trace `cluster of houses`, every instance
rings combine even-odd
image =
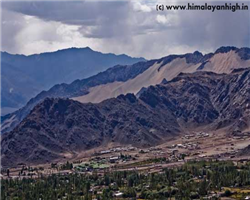
[[[121,152],[125,151],[126,152],[130,151],[134,151],[138,149],[135,147],[130,146],[128,147],[118,147],[106,150],[103,150],[98,153],[97,154],[97,155],[101,155],[108,154],[115,152]]]
[[[174,144],[170,146],[169,146],[166,148],[173,149],[184,149],[193,150],[200,149],[200,148],[197,142],[196,143],[188,142],[188,143],[186,142],[184,143]]]
[[[182,137],[182,139],[188,139],[186,140],[193,138],[205,138],[210,136],[210,134],[205,132],[197,132],[199,133],[187,134]]]

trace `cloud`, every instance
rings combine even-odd
[[[2,36],[2,41],[1,39],[2,45],[1,47],[3,51],[16,52],[17,47],[17,43],[14,38],[15,38],[16,34],[22,29],[23,25],[25,22],[24,17],[23,19],[22,14],[18,13],[13,13],[13,12],[2,9],[1,28],[2,28],[1,32]]]
[[[166,15],[157,15],[156,17],[156,21],[161,24],[169,26],[177,26],[179,22],[179,18],[177,14],[170,14]]]
[[[160,23],[164,24],[169,23],[169,19],[164,15],[157,15],[157,18],[156,19],[158,23]]]
[[[210,52],[221,46],[231,45],[240,47],[245,46],[250,46],[250,26],[249,11],[239,11],[234,13],[229,11],[218,11],[213,13],[208,11],[172,11],[156,12],[155,7],[157,1],[89,1],[84,2],[80,1],[46,2],[35,2],[31,1],[25,2],[2,2],[3,9],[2,20],[2,46],[3,50],[13,53],[31,54],[71,47],[84,47],[88,46],[96,50],[104,52],[112,52],[118,54],[124,53],[133,56],[142,56],[148,58],[158,58],[174,53],[179,54],[199,50],[205,52]],[[170,4],[185,4],[185,2],[176,0]]]
[[[151,7],[145,4],[143,4],[139,1],[135,1],[137,2],[133,2],[133,7],[135,11],[150,12],[152,11]]]
[[[69,48],[73,46],[78,47],[94,46],[98,41],[91,38],[87,38],[82,35],[80,31],[81,26],[64,24],[60,22],[52,21],[45,21],[36,17],[32,16],[24,15],[18,13],[14,13],[10,11],[4,11],[4,16],[9,15],[8,20],[2,20],[3,34],[3,44],[4,50],[13,53],[25,54],[27,55],[44,52],[51,51],[55,51],[59,49]],[[7,40],[10,36],[11,34],[11,38],[9,41]]]

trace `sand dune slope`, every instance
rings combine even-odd
[[[72,99],[79,101],[83,103],[90,102],[94,103],[98,103],[106,99],[119,96],[121,94],[133,93],[135,94],[143,87],[147,87],[151,85],[156,85],[162,82],[165,77],[168,81],[175,77],[181,72],[190,72],[190,73],[195,71],[199,65],[195,65],[191,63],[188,65],[185,58],[179,58],[174,60],[170,63],[160,68],[161,63],[156,63],[151,67],[143,73],[132,79],[126,82],[115,82],[107,84],[94,87],[89,90],[89,94],[82,96],[77,97]]]
[[[203,69],[203,71],[212,71],[218,73],[229,73],[233,71],[234,69],[241,68],[250,67],[250,60],[242,60],[239,56],[235,51],[231,51],[227,53],[219,53],[214,55],[206,64]]]
[[[190,73],[194,72],[198,69],[204,71],[210,71],[218,73],[229,73],[238,68],[250,67],[250,60],[245,60],[241,59],[237,52],[232,50],[226,53],[217,53],[203,63],[193,64],[195,63],[188,63],[185,57],[183,58],[177,58],[162,67],[162,63],[158,63],[156,62],[149,68],[144,72],[136,77],[125,82],[114,82],[90,88],[88,94],[83,96],[79,96],[74,98],[73,99],[83,103],[90,102],[94,103],[98,103],[102,101],[110,98],[119,96],[121,94],[133,93],[135,94],[143,87],[147,87],[151,85],[156,85],[162,82],[165,77],[168,81],[172,79],[182,72],[186,73]],[[198,68],[203,64],[204,65],[202,68]]]

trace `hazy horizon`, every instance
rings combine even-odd
[[[55,52],[67,50],[72,49],[82,49],[89,48],[93,51],[105,54],[113,54],[118,56],[123,55],[128,56],[134,58],[143,58],[147,60],[156,59],[158,59],[163,58],[161,57],[154,58],[148,59],[147,59],[142,56],[137,56],[139,57],[131,56],[130,54],[120,53],[122,54],[117,54],[113,52],[105,52],[105,53],[94,49],[90,47],[86,46],[87,47],[71,47],[67,48],[59,49],[52,51],[47,51],[39,53],[29,54],[18,54],[12,53],[5,51],[0,51],[3,53],[7,53],[13,55],[30,56],[42,54],[51,53],[55,53]],[[209,52],[202,52],[198,49],[194,51],[183,53],[177,54],[179,53],[167,54],[162,57],[166,57],[165,56],[173,55],[182,55],[188,53],[195,53],[193,52],[197,51],[203,54],[204,55],[211,53],[213,53],[218,49],[222,47],[235,47],[239,49],[242,48],[250,48],[250,47],[244,46],[240,47],[234,46],[223,46],[219,47],[213,51]]]

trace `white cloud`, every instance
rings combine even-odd
[[[156,19],[158,23],[160,23],[164,24],[168,22],[169,21],[165,15],[157,15]]]
[[[51,51],[55,51],[59,49],[74,47],[81,47],[92,46],[94,49],[98,43],[98,39],[88,38],[84,37],[80,32],[81,26],[75,25],[70,25],[64,24],[60,22],[50,21],[44,21],[36,17],[24,15],[20,16],[19,14],[18,18],[22,17],[22,22],[23,20],[22,26],[16,34],[13,39],[15,40],[15,53],[23,54],[27,55],[45,52]],[[8,52],[12,53],[11,50]]]
[[[39,2],[39,4],[31,2],[25,3],[5,3],[5,8],[2,15],[2,44],[3,50],[12,53],[30,54],[44,52],[53,51],[64,48],[75,47],[84,47],[88,46],[95,50],[103,52],[110,52],[118,54],[124,53],[133,56],[142,56],[148,59],[162,57],[173,53],[177,54],[191,52],[197,50],[204,52],[212,51],[221,46],[229,45],[241,47],[250,45],[250,34],[249,11],[241,11],[233,13],[229,11],[214,12],[216,13],[201,11],[171,11],[157,12],[154,7],[158,2],[137,0],[138,1],[128,1],[104,2],[94,1],[82,3],[76,2],[66,2],[61,3],[55,2]],[[177,3],[182,1],[175,0]]]
[[[168,25],[166,26],[171,26],[178,25],[179,21],[178,15],[176,14],[170,14],[166,15],[157,15],[156,17],[156,21],[161,24]]]
[[[133,8],[135,11],[150,12],[152,11],[151,7],[145,4],[143,4],[139,1],[135,1],[137,2],[133,2]]]

